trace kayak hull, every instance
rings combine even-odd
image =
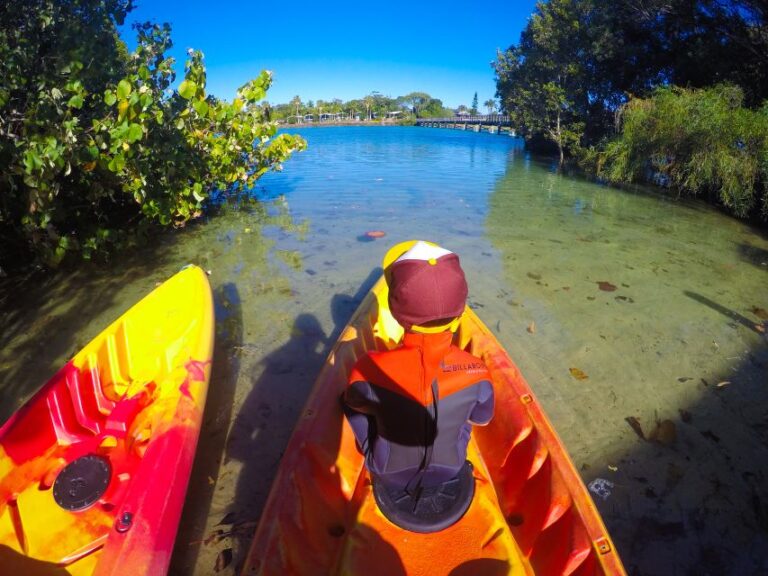
[[[620,575],[625,571],[596,508],[564,448],[520,372],[492,334],[472,311],[467,308],[453,342],[484,360],[492,375],[496,401],[495,417],[487,427],[474,427],[467,455],[474,467],[476,495],[463,519],[438,533],[422,534],[406,531],[389,522],[376,507],[370,480],[349,425],[344,420],[339,401],[354,362],[370,350],[393,348],[403,333],[387,309],[387,285],[382,279],[374,286],[335,345],[321,371],[285,453],[246,560],[244,574],[280,574],[451,575],[541,574]]]
[[[91,341],[0,428],[0,565],[19,569],[19,573],[98,575],[124,574],[162,574],[167,571],[193,461],[207,392],[213,345],[213,304],[207,277],[201,269],[189,266],[153,291]]]

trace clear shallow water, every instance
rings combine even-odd
[[[329,347],[376,276],[383,253],[393,243],[416,237],[438,241],[460,254],[470,285],[470,303],[506,346],[545,407],[586,482],[602,477],[614,484],[609,497],[597,502],[628,568],[640,574],[758,574],[767,564],[768,496],[768,356],[766,340],[755,327],[768,304],[768,242],[763,235],[708,208],[610,188],[555,174],[550,165],[533,160],[510,137],[426,128],[329,128],[302,130],[310,148],[259,182],[263,205],[224,208],[222,214],[99,269],[84,267],[74,273],[5,287],[0,338],[0,419],[4,419],[74,352],[147,290],[190,261],[210,270],[217,308],[216,356],[203,432],[171,572],[209,574],[221,549],[234,548],[234,566],[241,559],[290,432]],[[235,534],[205,544],[200,542],[217,529]],[[366,242],[365,231],[384,230],[385,238]],[[641,439],[626,420],[636,422],[651,441]],[[216,526],[227,514],[234,524]]]

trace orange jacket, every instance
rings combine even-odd
[[[481,360],[452,345],[452,333],[425,334],[406,332],[402,346],[390,351],[372,352],[359,360],[351,372],[348,387],[344,395],[345,413],[354,431],[371,473],[382,482],[405,489],[417,481],[426,488],[454,478],[464,463],[472,424],[486,425],[493,416],[493,391],[488,370]]]

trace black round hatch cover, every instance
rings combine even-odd
[[[111,465],[107,459],[94,454],[90,454],[76,459],[67,465],[58,475],[53,486],[53,495],[57,504],[64,509],[71,511],[83,510],[97,501],[105,492],[109,483],[111,475]]]

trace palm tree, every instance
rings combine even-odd
[[[488,99],[490,100],[485,101],[483,105],[488,109],[488,115],[492,114],[496,106],[496,102],[492,99]]]
[[[291,106],[295,106],[296,111],[297,123],[299,119],[299,109],[302,103],[301,99],[297,94],[290,102]]]
[[[363,99],[363,102],[366,108],[367,112],[367,116],[368,120],[371,120],[371,109],[374,103],[374,99],[370,94]]]

